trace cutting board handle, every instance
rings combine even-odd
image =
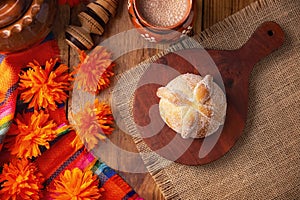
[[[284,42],[284,33],[280,26],[276,23],[271,21],[267,21],[260,25],[255,31],[246,43],[238,50],[241,60],[246,61],[249,65],[250,63],[249,67],[251,68],[259,61],[280,47]]]

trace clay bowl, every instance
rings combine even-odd
[[[140,5],[136,4],[137,0],[128,0],[128,11],[132,22],[134,26],[143,37],[150,42],[172,42],[176,41],[181,37],[189,34],[192,30],[196,15],[196,6],[194,0],[188,0],[189,4],[188,11],[181,20],[177,23],[171,26],[165,27],[161,27],[154,25],[150,23],[143,17],[138,9]]]
[[[57,5],[56,1],[50,0],[7,0],[3,1],[0,1],[0,54],[8,54],[24,50],[31,47],[40,42],[46,37],[51,30],[55,18],[55,14],[57,9]]]
[[[144,26],[152,28],[152,29],[161,31],[162,30],[175,30],[182,25],[189,15],[192,7],[192,0],[186,0],[187,2],[187,7],[186,11],[181,19],[177,22],[168,26],[161,26],[153,24],[153,23],[144,17],[142,12],[143,8],[143,1],[135,0],[133,0],[133,5],[136,12],[136,14],[139,19]],[[162,12],[162,16],[165,16],[164,12],[163,14]]]

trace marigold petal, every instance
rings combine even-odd
[[[31,163],[26,159],[14,159],[8,164],[4,164],[2,174],[0,174],[0,182],[2,182],[1,188],[3,187],[0,191],[0,196],[4,199],[39,199],[42,197],[42,193],[40,191],[43,187],[42,183],[44,180],[41,173],[39,173],[37,167],[32,163]]]
[[[49,149],[49,142],[56,138],[57,134],[57,125],[54,121],[50,119],[50,115],[41,110],[42,111],[36,111],[33,113],[27,113],[21,114],[23,115],[18,114],[15,120],[8,133],[8,139],[5,144],[6,148],[10,151],[12,155],[15,155],[20,158],[29,158],[36,157],[41,154],[39,146],[44,146]]]
[[[100,192],[102,191],[102,190],[98,188],[98,185],[99,181],[95,175],[90,171],[83,172],[83,171],[78,168],[75,168],[71,170],[67,170],[56,179],[54,181],[54,187],[56,188],[49,190],[51,194],[50,196],[55,199],[92,199],[90,200],[99,199],[101,196]]]
[[[72,115],[73,119],[72,125],[76,131],[77,135],[76,140],[79,138],[88,150],[93,149],[97,145],[100,140],[105,140],[107,135],[111,134],[114,129],[113,127],[114,121],[110,107],[108,104],[102,102],[100,103],[97,98],[93,104],[87,103],[83,109],[77,113]],[[77,141],[73,141],[73,143],[79,145]]]
[[[22,92],[21,94],[21,98],[24,102],[29,103],[29,107],[32,107],[37,110],[41,108],[47,108],[53,110],[57,109],[56,103],[60,103],[66,100],[67,96],[66,91],[71,90],[71,81],[73,81],[72,75],[68,73],[68,67],[64,64],[60,64],[55,70],[54,68],[58,61],[58,59],[50,60],[46,62],[44,69],[35,61],[29,64],[30,69],[21,73],[20,77],[20,81],[19,88]]]
[[[85,57],[84,61],[81,60],[79,64],[75,69],[77,75],[76,78],[76,84],[77,88],[89,92],[98,94],[102,90],[108,87],[110,83],[110,79],[114,74],[112,71],[115,65],[111,59],[111,54],[105,48],[101,46],[97,46],[89,55]]]

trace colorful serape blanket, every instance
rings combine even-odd
[[[122,200],[120,199],[136,200],[141,199],[131,187],[112,169],[92,155],[84,146],[79,147],[72,144],[76,137],[76,132],[71,129],[65,113],[65,102],[56,103],[56,109],[38,108],[30,108],[31,103],[19,99],[25,96],[20,89],[20,73],[24,75],[29,70],[34,70],[27,64],[33,61],[41,65],[39,73],[43,76],[49,75],[54,77],[60,74],[63,78],[68,76],[57,62],[53,68],[57,73],[43,73],[49,65],[49,60],[59,58],[59,47],[51,34],[44,42],[23,52],[1,57],[0,72],[0,145],[0,180],[0,199],[81,199]],[[44,129],[44,136],[37,135],[29,136]],[[43,145],[36,145],[33,141],[42,142]],[[26,129],[30,129],[27,136]],[[39,77],[34,77],[39,81]],[[34,99],[38,102],[44,99],[39,100]],[[33,148],[35,144],[37,148]],[[55,136],[50,134],[55,133]],[[30,126],[37,126],[33,128]]]

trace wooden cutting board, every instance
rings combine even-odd
[[[182,164],[191,165],[200,165],[209,163],[221,157],[232,148],[242,133],[247,119],[249,76],[255,64],[268,55],[280,47],[284,41],[284,34],[280,26],[273,22],[266,22],[259,26],[250,38],[240,49],[234,50],[216,50],[188,49],[168,54],[153,62],[143,76],[140,81],[153,77],[153,73],[155,73],[155,78],[160,84],[155,83],[143,84],[135,91],[133,106],[133,112],[135,123],[140,127],[140,131],[144,141],[151,149],[165,158]],[[153,106],[159,104],[159,98],[155,95],[158,88],[165,85],[179,74],[171,73],[169,67],[182,74],[187,73],[192,73],[204,75],[210,73],[220,86],[225,86],[227,105],[226,117],[224,125],[218,132],[202,139],[184,139],[162,122],[158,110],[158,106]],[[156,126],[162,125],[159,130],[155,130],[154,126],[148,126],[152,123],[157,124]],[[211,70],[214,64],[217,66],[218,72]],[[221,75],[222,79],[218,79],[217,75]],[[217,81],[223,79],[223,82]]]

